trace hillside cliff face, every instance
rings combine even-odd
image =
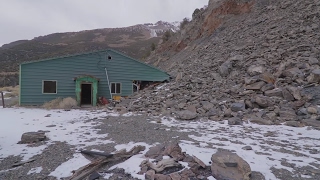
[[[211,0],[207,8],[197,11],[194,15],[193,20],[186,25],[184,29],[172,36],[168,41],[163,43],[148,59],[149,63],[156,65],[170,73],[176,80],[167,84],[166,88],[155,93],[146,91],[142,96],[141,101],[135,101],[131,108],[142,111],[149,109],[150,113],[160,114],[168,113],[178,117],[181,111],[188,110],[195,113],[193,117],[206,117],[217,120],[227,117],[236,117],[242,120],[250,120],[265,124],[273,124],[285,122],[293,126],[302,126],[310,121],[320,124],[316,119],[320,119],[319,99],[320,65],[320,26],[319,22],[320,14],[320,1],[316,0],[305,1],[297,0],[258,0],[254,1],[246,0],[225,0],[215,1]]]

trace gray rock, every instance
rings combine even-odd
[[[244,60],[244,56],[242,55],[236,55],[234,56],[229,58],[229,61],[243,61]]]
[[[244,111],[245,109],[245,103],[232,103],[230,107],[232,111],[236,112],[240,111]]]
[[[313,70],[309,76],[308,75],[307,80],[309,83],[320,82],[320,69],[317,69]]]
[[[275,87],[273,84],[269,83],[265,85],[260,89],[260,90],[264,92],[270,90],[274,89]]]
[[[32,143],[33,143],[46,140],[47,137],[46,137],[44,132],[25,132],[27,133],[23,133],[21,137],[21,141],[17,143],[21,144]]]
[[[286,77],[289,77],[295,79],[299,77],[304,77],[303,73],[300,69],[295,67],[295,68],[288,69],[283,72],[282,75]]]
[[[259,66],[255,65],[250,66],[247,70],[248,74],[252,76],[261,74],[265,71],[265,67],[263,66],[257,65]]]
[[[286,121],[285,125],[293,127],[300,127],[303,125],[298,121]]]
[[[295,99],[291,93],[290,93],[285,87],[282,91],[283,98],[288,101],[292,101],[295,100]]]
[[[241,119],[237,117],[233,117],[229,119],[228,120],[228,124],[231,125],[242,125],[242,123],[243,123]]]
[[[250,90],[260,90],[266,83],[262,81],[261,81],[248,85],[245,86],[245,89]]]
[[[272,121],[258,117],[252,117],[251,119],[250,117],[250,122],[262,125],[270,125],[274,124]]]
[[[317,114],[318,113],[318,109],[315,107],[308,107],[307,110],[308,113],[313,114]]]
[[[228,151],[225,151],[221,150],[214,154],[213,154],[211,158],[212,162],[211,168],[212,174],[214,178],[219,180],[226,179],[233,179],[250,180],[251,173],[251,169],[248,163],[236,154]]]
[[[162,159],[162,155],[165,149],[165,145],[161,144],[159,144],[157,145],[152,147],[145,153],[145,157],[147,157],[153,159]]]
[[[294,121],[298,120],[297,116],[294,110],[286,109],[281,109],[279,112],[280,120],[285,121]]]
[[[252,84],[258,81],[260,79],[257,77],[245,77],[244,80],[246,85]]]
[[[269,98],[265,96],[257,96],[255,99],[255,101],[260,107],[265,108],[270,106],[271,104],[271,102]]]
[[[187,110],[182,110],[184,111],[177,112],[178,118],[182,119],[183,120],[192,120],[196,118],[197,118],[197,113]]]
[[[154,180],[155,178],[155,171],[154,170],[150,170],[146,172],[145,175],[145,179],[148,180]]]
[[[268,90],[264,92],[264,95],[267,96],[271,97],[274,96],[281,97],[282,99],[283,95],[282,89],[278,88],[275,89],[269,90]]]
[[[245,146],[243,147],[242,148],[242,149],[247,150],[252,150],[252,147],[250,146]]]
[[[310,65],[312,65],[319,64],[319,63],[318,59],[313,57],[309,57],[308,61]]]
[[[320,121],[311,119],[305,119],[301,121],[305,124],[305,125],[315,127],[320,128]]]
[[[218,109],[213,108],[208,111],[208,116],[219,116],[220,114]]]
[[[201,102],[203,109],[205,109],[207,111],[213,108],[214,105],[211,103],[207,101],[203,101]]]
[[[48,125],[45,127],[56,127],[56,125]]]
[[[302,99],[301,95],[301,91],[296,87],[293,87],[291,86],[287,88],[289,91],[293,96],[296,100],[301,100]]]
[[[176,103],[175,101],[167,100],[165,103],[167,107],[172,107],[177,104]]]
[[[223,63],[219,68],[219,72],[222,77],[224,77],[228,76],[230,72],[230,67],[231,69],[232,65],[231,61],[227,61]]]

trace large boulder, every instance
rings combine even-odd
[[[35,143],[37,142],[46,140],[47,137],[45,136],[45,132],[25,132],[27,133],[23,133],[21,137],[21,141],[17,142],[20,144]]]
[[[184,111],[177,112],[177,115],[179,119],[186,120],[192,120],[196,118],[197,117],[197,113],[195,112],[193,112],[189,110],[182,110]]]
[[[233,180],[250,180],[251,173],[251,169],[248,163],[236,154],[229,151],[221,150],[220,149],[217,153],[213,154],[211,158],[212,162],[211,169],[213,177],[217,179],[218,180],[224,180],[228,179]]]

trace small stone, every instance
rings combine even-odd
[[[250,90],[260,90],[266,83],[262,81],[257,82],[246,86],[245,85],[245,89]]]
[[[229,119],[228,120],[228,124],[231,125],[242,125],[242,123],[243,123],[241,119],[237,117],[233,117]]]
[[[248,150],[252,150],[252,147],[250,146],[245,146],[241,149]]]
[[[230,107],[230,108],[233,112],[244,111],[245,109],[245,103],[232,103]]]
[[[279,88],[275,88],[277,89],[268,90],[264,92],[264,95],[266,96],[273,97],[271,96],[283,97],[283,93],[281,89]]]
[[[308,75],[307,80],[309,83],[320,82],[320,69],[317,69],[313,70],[309,76]]]
[[[45,127],[56,127],[56,125],[48,125]]]
[[[286,121],[285,125],[293,127],[301,127],[301,126],[300,122],[296,121]]]
[[[154,170],[150,170],[146,172],[145,175],[146,180],[154,180],[155,178],[155,171]]]
[[[292,101],[295,100],[295,99],[291,93],[286,89],[283,89],[282,92],[283,98],[288,101]]]
[[[313,114],[317,114],[318,112],[317,108],[313,107],[308,107],[307,110],[308,113]]]
[[[182,110],[184,111],[177,112],[178,117],[183,120],[192,120],[196,118],[197,118],[197,113],[189,111],[190,110]]]
[[[48,114],[43,117],[51,117],[51,114]]]
[[[264,96],[257,96],[255,99],[255,101],[260,107],[265,108],[270,106],[270,102],[268,97]]]

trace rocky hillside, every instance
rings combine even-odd
[[[151,50],[151,44],[158,44],[166,30],[177,31],[177,26],[173,23],[160,21],[154,24],[150,23],[121,28],[110,28],[90,30],[75,32],[58,33],[37,37],[31,40],[22,40],[3,45],[0,49],[0,87],[3,86],[15,85],[19,82],[17,81],[19,64],[26,61],[34,60],[53,57],[85,52],[105,49],[110,48],[118,50],[138,59],[142,59],[148,56]]]
[[[244,121],[248,120],[263,124],[278,124],[284,122],[291,126],[303,126],[307,124],[319,127],[320,123],[319,95],[320,69],[320,26],[319,22],[320,14],[320,1],[316,0],[303,1],[299,0],[258,0],[254,1],[246,0],[210,0],[207,8],[195,11],[192,21],[158,48],[147,61],[158,66],[172,74],[175,80],[167,84],[163,88],[148,90],[135,96],[129,108],[130,110],[139,111],[155,114],[170,114],[181,119],[193,119],[199,117],[206,117],[216,121],[225,118],[229,118],[229,124],[240,124]]]

